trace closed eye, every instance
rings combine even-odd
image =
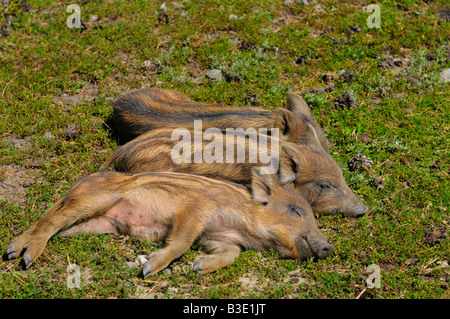
[[[323,190],[324,191],[331,189],[334,186],[329,182],[320,182],[317,184],[321,191]]]
[[[293,206],[289,206],[288,213],[289,211],[289,214],[295,217],[300,217],[304,218],[306,217],[306,213],[300,208],[292,205]]]

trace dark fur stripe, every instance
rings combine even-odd
[[[211,111],[207,112],[203,112],[195,110],[195,106],[189,106],[181,112],[174,114],[166,113],[160,108],[151,108],[145,103],[139,99],[122,99],[115,102],[114,104],[119,107],[122,112],[140,116],[148,117],[155,121],[160,120],[166,120],[172,122],[192,122],[193,120],[200,119],[207,121],[209,121],[226,117],[234,117],[247,118],[249,119],[257,117],[267,117],[270,112],[269,110],[265,111],[247,111],[244,106],[242,111],[238,110]],[[176,105],[168,105],[165,107],[176,107]],[[194,107],[194,112],[190,109]]]

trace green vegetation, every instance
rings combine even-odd
[[[443,232],[449,232],[450,170],[450,92],[448,83],[439,83],[439,72],[450,67],[450,26],[437,13],[447,5],[445,0],[423,1],[398,0],[381,2],[381,28],[367,28],[367,1],[309,1],[308,5],[293,3],[285,6],[282,0],[217,1],[213,0],[166,2],[166,12],[159,8],[163,1],[81,1],[82,29],[68,28],[66,21],[71,12],[65,12],[70,2],[38,1],[10,1],[10,7],[0,9],[0,30],[9,30],[0,39],[0,250],[4,252],[12,239],[22,233],[80,177],[97,171],[117,144],[111,128],[111,98],[135,88],[154,86],[176,89],[199,101],[243,106],[248,104],[247,93],[256,94],[261,107],[276,108],[286,104],[286,91],[299,91],[313,108],[312,112],[330,140],[332,155],[341,166],[351,187],[371,208],[363,218],[353,219],[342,216],[319,216],[320,227],[337,250],[325,260],[299,262],[280,259],[275,252],[245,252],[229,267],[206,276],[192,272],[193,262],[201,250],[196,246],[153,279],[143,281],[140,267],[129,269],[126,263],[161,246],[118,235],[90,235],[51,239],[45,251],[30,270],[22,271],[18,261],[0,261],[0,298],[395,298],[449,298],[449,238],[444,239]],[[67,289],[67,265],[78,264],[81,270],[81,288]],[[246,81],[212,80],[205,76],[210,68],[239,74]],[[377,264],[381,272],[381,287],[369,289],[365,281],[371,274],[365,267]],[[351,172],[347,163],[359,153],[369,158],[374,163]],[[346,105],[346,99],[335,100],[344,94],[355,99]],[[330,79],[323,73],[333,73]]]

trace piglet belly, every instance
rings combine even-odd
[[[145,205],[137,203],[131,203],[128,201],[120,201],[108,210],[105,215],[108,219],[117,229],[119,233],[137,237],[142,237],[152,241],[161,240],[166,236],[168,228],[168,222],[159,216],[153,208],[148,205]]]

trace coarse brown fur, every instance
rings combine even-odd
[[[188,173],[226,180],[246,185],[251,183],[252,167],[269,166],[261,161],[260,153],[270,155],[273,166],[281,184],[293,189],[305,198],[315,211],[319,213],[330,214],[341,213],[355,217],[364,214],[368,209],[350,189],[346,183],[341,169],[334,159],[321,147],[315,144],[309,145],[300,145],[276,139],[267,135],[239,133],[235,132],[231,139],[226,135],[217,135],[212,143],[202,138],[198,144],[195,140],[195,134],[205,134],[203,132],[167,128],[154,130],[141,135],[116,150],[105,164],[103,170],[113,163],[115,170],[132,173],[156,171],[168,171]],[[245,158],[237,159],[238,147],[245,147]],[[221,140],[224,142],[212,152],[211,144]],[[258,154],[257,160],[252,162],[250,157],[251,153]],[[262,138],[267,139],[267,146],[260,144]],[[215,161],[205,161],[205,154]],[[178,139],[184,134],[183,139]]]
[[[241,185],[207,178],[202,176],[163,172],[155,173],[131,174],[116,172],[101,172],[82,178],[71,187],[64,198],[59,201],[28,230],[14,240],[7,248],[8,259],[17,258],[23,252],[23,262],[27,269],[41,255],[49,239],[54,235],[69,236],[86,233],[119,233],[143,238],[153,241],[165,240],[166,246],[149,255],[143,267],[144,278],[154,274],[168,266],[170,262],[184,254],[194,242],[204,247],[209,254],[198,259],[194,266],[194,270],[209,272],[231,264],[242,249],[275,249],[284,257],[302,259],[313,257],[324,258],[334,250],[319,230],[311,208],[302,197],[290,190],[283,188],[272,178],[255,169],[252,176],[251,192]]]
[[[312,141],[311,134],[317,135],[320,145],[329,153],[329,143],[322,130],[314,119],[308,106],[302,97],[293,92],[287,93],[287,108],[278,108],[274,110],[270,110],[258,107],[245,107],[214,105],[192,101],[185,95],[174,90],[155,88],[145,88],[132,91],[118,97],[113,103],[113,117],[116,131],[121,139],[126,142],[148,131],[159,128],[176,127],[191,128],[194,120],[202,120],[203,128],[216,128],[225,130],[227,128],[254,128],[258,130],[264,127],[269,135],[272,128],[279,128],[280,139],[299,144],[308,144]]]

